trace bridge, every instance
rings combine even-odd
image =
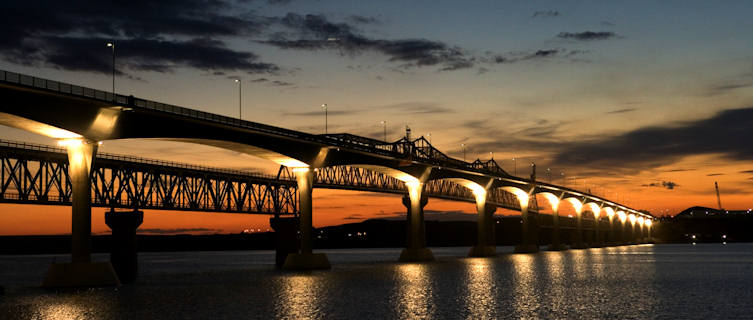
[[[423,138],[413,139],[409,135],[393,143],[347,134],[316,135],[223,116],[5,71],[0,72],[0,123],[57,139],[64,149],[52,150],[39,146],[20,147],[38,157],[15,162],[3,159],[3,175],[8,170],[13,173],[2,179],[4,194],[11,181],[17,190],[8,197],[8,201],[70,203],[72,210],[72,263],[52,265],[48,274],[47,284],[86,283],[93,274],[105,275],[107,267],[90,262],[91,206],[126,207],[256,213],[280,215],[297,213],[295,224],[300,237],[294,252],[287,255],[282,267],[294,269],[329,268],[326,255],[312,252],[312,188],[319,187],[397,193],[404,194],[403,203],[408,209],[408,242],[400,257],[400,261],[430,261],[434,257],[425,244],[423,208],[430,196],[476,203],[478,215],[478,240],[469,255],[487,256],[496,254],[491,233],[494,208],[499,207],[521,211],[522,240],[514,251],[523,253],[539,251],[537,193],[545,198],[552,210],[552,250],[563,249],[559,240],[559,209],[562,204],[572,205],[580,229],[584,214],[590,213],[596,221],[607,220],[610,230],[624,229],[637,237],[626,241],[635,241],[650,231],[652,216],[622,204],[589,193],[535,180],[535,165],[530,179],[509,175],[492,160],[467,162],[448,157]],[[98,144],[103,140],[126,139],[158,139],[215,146],[267,159],[282,166],[276,177],[270,177],[206,168],[193,168],[173,163],[151,163],[143,159],[103,154],[97,155]],[[112,213],[113,235],[133,233],[142,219]],[[272,222],[274,229],[290,229],[290,219]],[[29,159],[44,167],[33,175],[28,169]]]

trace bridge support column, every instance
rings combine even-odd
[[[605,246],[604,245],[604,234],[601,230],[601,222],[599,218],[595,216],[594,223],[594,238],[591,247],[597,248]]]
[[[270,219],[270,225],[275,232],[276,240],[275,264],[276,268],[281,269],[286,261],[288,255],[298,253],[299,247],[298,237],[297,235],[299,228],[299,219],[292,217],[288,218],[274,217]]]
[[[614,222],[614,216],[615,215],[612,214],[608,215],[608,230],[606,236],[606,245],[609,246],[614,246],[616,241],[615,237]]]
[[[572,245],[569,247],[572,249],[583,249],[589,247],[584,243],[583,234],[584,232],[583,227],[583,223],[582,214],[581,210],[576,210],[576,228],[574,231],[574,237]]]
[[[561,243],[559,216],[558,210],[559,206],[555,206],[557,207],[553,207],[553,214],[552,218],[553,226],[551,239],[551,243],[546,250],[553,251],[563,251],[569,249]]]
[[[313,245],[312,206],[312,196],[314,171],[309,168],[294,168],[293,170],[296,176],[299,195],[299,204],[300,214],[299,218],[300,236],[300,252],[289,254],[286,259],[282,269],[293,270],[327,269],[332,268],[325,254],[312,252]]]
[[[426,248],[425,241],[425,224],[424,220],[423,207],[429,202],[424,192],[424,183],[417,182],[405,182],[408,192],[407,196],[403,196],[403,204],[408,208],[407,219],[407,228],[408,232],[407,243],[407,248],[403,249],[400,256],[399,261],[404,262],[410,262],[433,261],[434,257],[430,249]]]
[[[78,140],[64,140],[67,151],[69,163],[68,170],[72,185],[72,236],[71,263],[52,263],[43,282],[43,287],[100,286],[120,285],[120,282],[110,262],[91,262],[91,187],[90,172],[92,163],[97,147],[97,143]]]
[[[112,210],[105,213],[105,224],[112,230],[111,245],[111,253],[110,260],[121,283],[131,283],[136,279],[138,272],[138,259],[136,231],[143,221],[143,212],[139,210],[118,212]]]
[[[519,196],[519,201],[521,208],[522,225],[521,226],[522,238],[521,244],[515,246],[514,253],[535,253],[539,251],[538,239],[539,240],[538,234],[539,230],[537,214],[528,212],[528,197],[523,198]]]
[[[474,190],[474,194],[476,197],[476,203],[478,216],[477,225],[478,229],[477,238],[477,245],[470,249],[469,256],[474,257],[481,257],[496,256],[496,245],[494,239],[494,219],[493,214],[496,210],[496,206],[486,204],[487,196],[486,190]]]

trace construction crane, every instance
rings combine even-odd
[[[718,184],[715,180],[716,198],[717,196],[718,207],[721,212],[723,210],[722,207],[720,199],[720,195],[718,185]]]

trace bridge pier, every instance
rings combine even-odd
[[[428,203],[428,198],[424,191],[425,184],[417,181],[415,182],[406,182],[405,184],[408,190],[408,194],[403,197],[403,205],[407,207],[407,247],[400,253],[399,261],[404,262],[411,262],[434,261],[434,256],[430,249],[426,248],[425,239],[425,224],[423,210],[424,206]]]
[[[68,171],[72,186],[72,226],[71,263],[54,263],[50,266],[43,282],[43,287],[103,286],[119,285],[120,281],[110,262],[91,262],[91,184],[90,175],[92,162],[97,150],[97,143],[78,139],[64,141],[68,155]]]
[[[546,250],[550,251],[561,251],[568,250],[567,246],[563,245],[561,242],[559,219],[559,215],[558,211],[559,205],[553,207],[553,217],[552,215],[553,226],[551,239],[551,243]]]
[[[297,253],[299,249],[298,235],[299,225],[299,219],[294,217],[286,218],[278,217],[270,218],[270,225],[275,232],[276,240],[275,263],[276,268],[280,269],[283,267],[288,255]]]
[[[599,248],[604,246],[603,232],[601,230],[601,222],[599,218],[595,216],[594,221],[594,239],[590,247]]]
[[[574,234],[574,238],[572,243],[569,249],[583,249],[589,247],[584,243],[583,234],[584,233],[583,226],[582,211],[580,208],[576,208],[576,228]]]
[[[514,249],[514,253],[535,253],[539,251],[539,236],[538,215],[534,213],[530,213],[528,210],[528,199],[524,202],[520,200],[522,224],[521,227],[522,234],[521,244],[516,245]]]
[[[300,252],[288,254],[282,268],[288,270],[330,269],[331,267],[325,253],[312,253],[313,244],[312,207],[312,197],[314,173],[312,169],[308,168],[293,168],[293,172],[295,173],[298,187],[300,211],[299,221],[300,235]]]
[[[478,218],[477,223],[478,229],[477,244],[470,249],[469,256],[472,257],[482,257],[495,256],[497,255],[496,250],[494,218],[493,215],[497,208],[495,205],[485,205],[485,199],[480,203],[477,196],[477,206]]]
[[[605,242],[606,242],[606,246],[614,246],[616,242],[616,234],[614,226],[614,215],[613,213],[608,215],[608,229]]]
[[[134,281],[138,274],[138,260],[136,230],[143,223],[143,212],[138,210],[117,212],[114,209],[105,213],[105,224],[112,230],[111,245],[111,253],[110,260],[121,283],[130,283]]]

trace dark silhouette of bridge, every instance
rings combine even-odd
[[[403,203],[408,209],[408,245],[401,255],[401,261],[433,261],[433,255],[425,246],[423,209],[430,196],[476,203],[478,214],[478,244],[470,250],[473,257],[495,255],[491,226],[493,213],[496,207],[520,210],[522,218],[522,239],[515,252],[538,252],[538,205],[535,195],[542,194],[552,209],[552,250],[560,250],[558,212],[560,204],[571,204],[577,215],[577,228],[582,228],[582,213],[590,212],[595,218],[608,220],[611,231],[616,223],[635,236],[626,241],[639,241],[650,228],[652,216],[596,195],[536,180],[534,165],[530,179],[509,175],[492,160],[467,162],[448,157],[423,138],[413,139],[409,135],[393,143],[347,134],[315,135],[136,98],[0,70],[0,123],[58,139],[67,154],[67,163],[59,150],[45,150],[41,147],[19,148],[39,163],[39,174],[30,174],[27,160],[8,161],[11,181],[19,188],[8,201],[64,202],[72,205],[72,263],[51,267],[47,283],[51,285],[72,283],[87,284],[87,278],[106,278],[107,266],[90,263],[89,243],[92,205],[119,207],[281,214],[298,214],[297,219],[272,219],[272,227],[289,239],[300,238],[293,253],[287,255],[283,267],[295,269],[328,268],[329,263],[323,254],[313,254],[311,245],[312,189],[318,187],[397,193],[404,194]],[[277,176],[269,177],[205,168],[193,168],[171,163],[156,163],[142,159],[104,154],[97,157],[98,141],[128,138],[157,139],[210,145],[265,158],[282,166]],[[118,223],[109,224],[116,233]],[[580,239],[574,247],[585,247]],[[5,193],[7,179],[2,177]],[[134,221],[122,223],[132,227]]]

